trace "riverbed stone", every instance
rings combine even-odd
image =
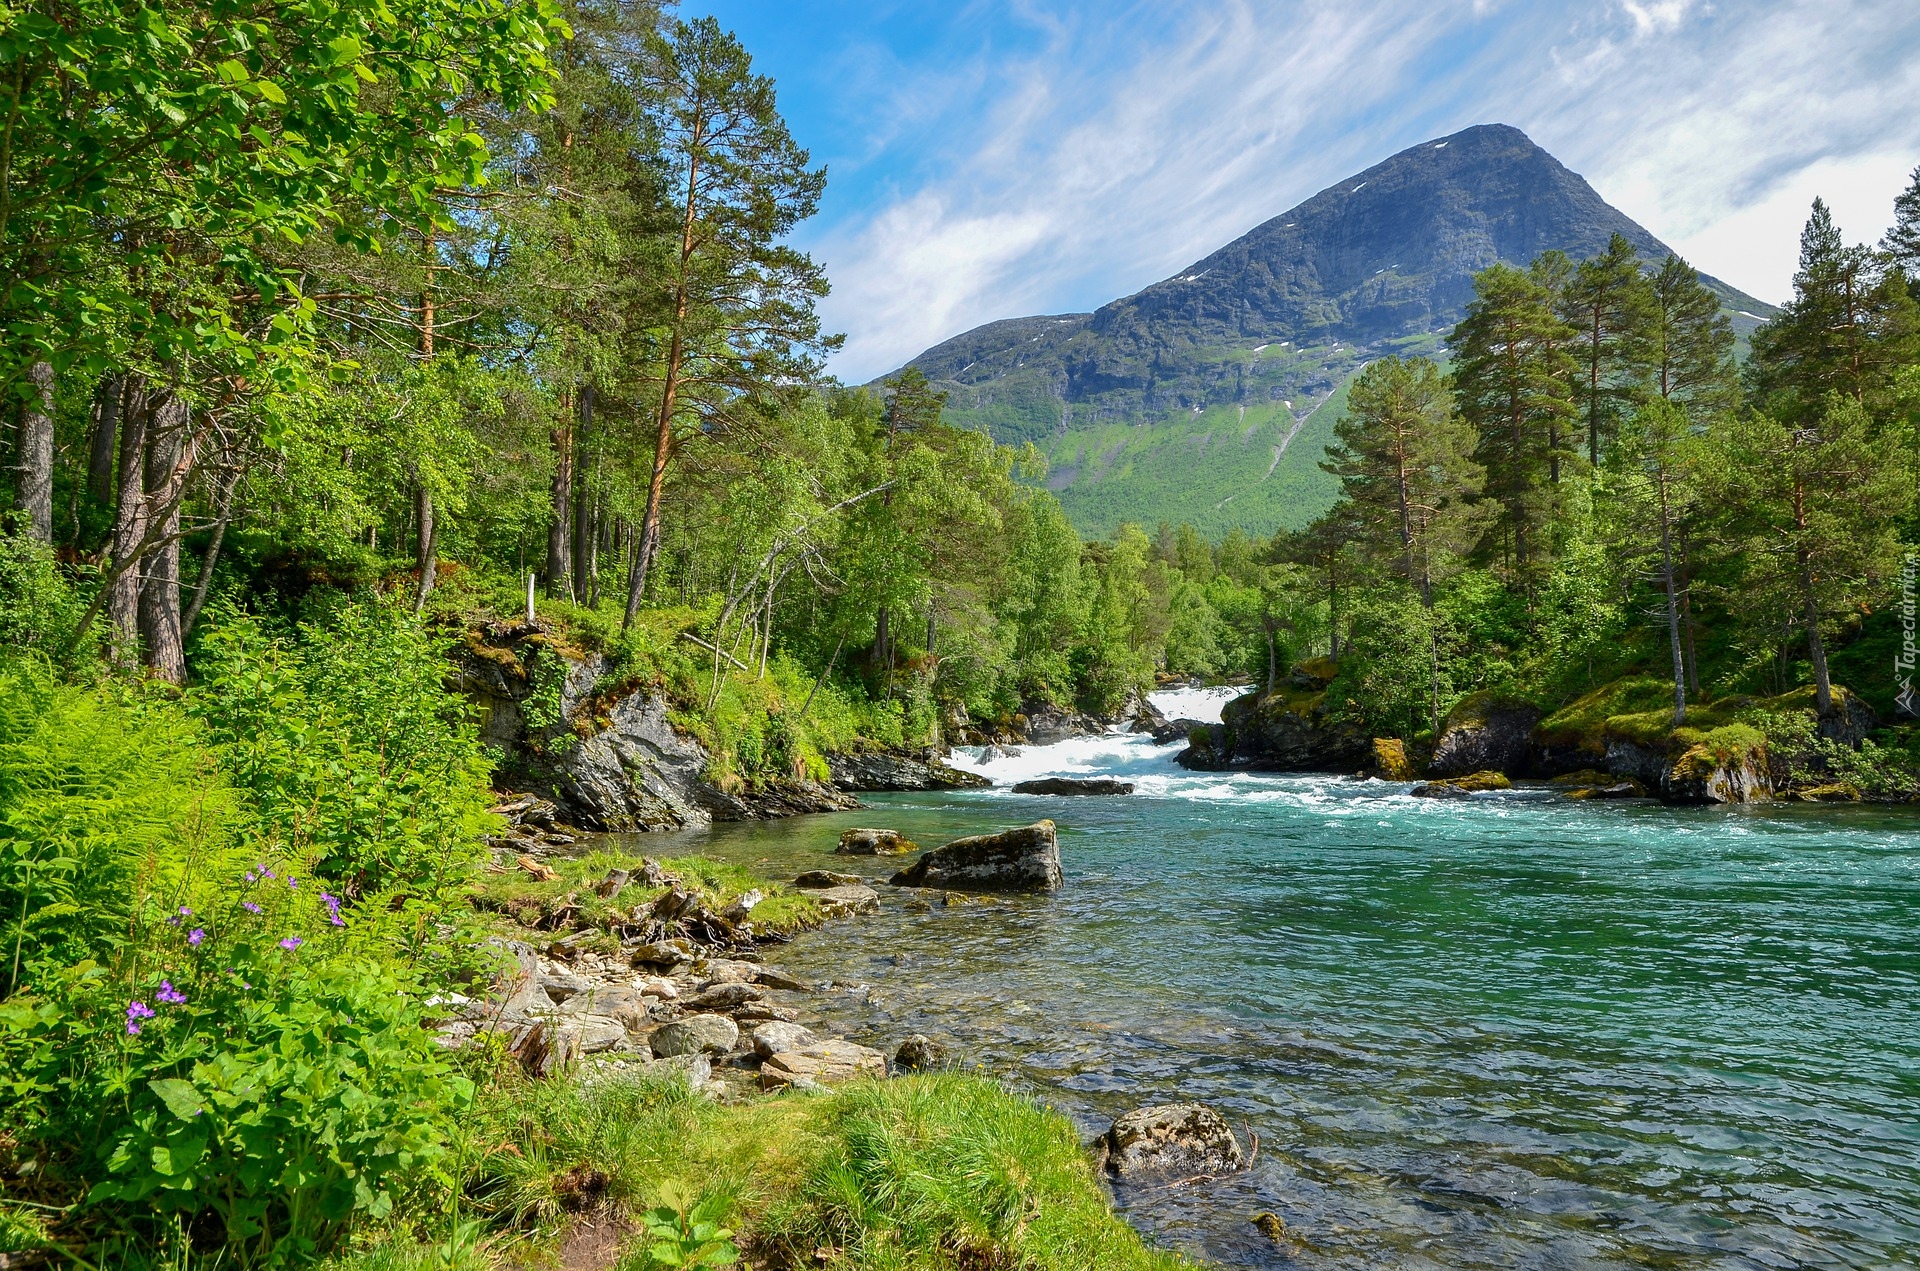
[[[1113,1177],[1128,1180],[1149,1177],[1211,1175],[1237,1171],[1245,1166],[1245,1156],[1229,1125],[1217,1111],[1199,1102],[1144,1107],[1118,1117],[1101,1141],[1105,1167]]]
[[[792,885],[796,888],[808,890],[822,890],[835,887],[864,885],[864,879],[858,875],[826,870],[810,870],[802,873],[794,879]]]
[[[783,991],[796,992],[812,992],[812,986],[807,982],[778,967],[763,965],[759,965],[756,971],[754,982],[766,988]]]
[[[894,1058],[894,1066],[903,1071],[926,1070],[937,1067],[942,1059],[940,1048],[923,1034],[914,1034],[905,1039],[897,1049]]]
[[[761,1084],[765,1089],[800,1088],[834,1084],[862,1076],[884,1076],[887,1069],[886,1057],[882,1052],[839,1039],[831,1039],[798,1049],[776,1053],[765,1061],[761,1069]]]
[[[1034,824],[1000,832],[959,839],[929,852],[890,880],[893,885],[961,890],[1016,892],[1051,892],[1063,885],[1055,823],[1045,819]]]
[[[756,985],[743,982],[728,982],[713,985],[688,999],[685,1004],[688,1009],[701,1012],[727,1011],[761,999],[765,991]]]
[[[671,1075],[681,1079],[697,1090],[711,1080],[712,1070],[711,1061],[705,1053],[693,1053],[656,1059],[644,1064],[642,1070],[650,1075]]]
[[[739,1029],[734,1020],[719,1014],[704,1013],[691,1015],[664,1025],[654,1031],[649,1040],[653,1054],[661,1059],[698,1053],[722,1054],[732,1049],[739,1038]]]
[[[843,917],[880,912],[879,895],[873,888],[861,884],[838,886],[809,893],[830,917]]]
[[[751,1034],[751,1045],[754,1053],[764,1059],[783,1052],[798,1050],[815,1044],[817,1040],[810,1030],[794,1022],[771,1021],[758,1025]]]
[[[842,832],[836,852],[840,854],[855,855],[894,855],[907,854],[918,850],[918,845],[895,830],[882,828],[853,828]]]

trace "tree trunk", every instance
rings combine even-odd
[[[1672,529],[1668,489],[1664,474],[1660,478],[1662,574],[1666,601],[1670,647],[1674,680],[1674,727],[1685,724],[1687,692],[1684,655],[1680,625],[1680,609],[1672,537]]]
[[[1263,615],[1263,624],[1269,655],[1269,663],[1266,690],[1266,695],[1270,697],[1277,691],[1278,671],[1276,625],[1270,615]]]
[[[574,459],[573,446],[574,434],[570,402],[562,405],[561,425],[550,432],[555,463],[551,487],[551,510],[546,559],[546,591],[549,598],[573,600],[572,522]]]
[[[216,522],[208,545],[202,558],[200,573],[190,602],[182,619],[182,639],[190,636],[209,596],[210,588],[226,531],[230,523],[234,495],[240,475],[235,471],[228,475],[217,497],[218,505]]]
[[[118,459],[118,492],[112,539],[112,564],[118,571],[109,582],[108,611],[112,660],[123,670],[133,670],[139,662],[139,622],[140,572],[134,560],[143,545],[147,527],[144,468],[147,426],[152,412],[152,399],[143,387],[133,387],[122,415]]]
[[[54,371],[46,361],[35,361],[27,372],[32,395],[21,415],[18,492],[20,506],[27,518],[27,533],[41,543],[52,543],[52,498],[54,450],[53,395]]]
[[[156,677],[177,685],[184,682],[186,673],[180,604],[179,545],[180,499],[177,492],[160,507],[151,507],[154,494],[169,491],[187,430],[189,413],[185,401],[170,392],[155,409],[147,449],[145,477],[149,514],[162,518],[154,530],[159,542],[146,556],[144,568],[135,566],[140,576],[139,624],[148,666]]]
[[[89,490],[94,499],[103,504],[112,501],[115,470],[115,443],[118,432],[126,381],[125,377],[116,374],[107,378],[101,390],[90,440],[89,471]]]
[[[892,659],[890,643],[890,617],[889,608],[883,605],[878,608],[876,615],[876,631],[871,653],[871,660],[877,668],[890,668]]]
[[[1803,549],[1799,553],[1800,581],[1803,594],[1807,644],[1815,682],[1817,714],[1823,717],[1831,712],[1833,703],[1832,686],[1824,643],[1820,630],[1820,612],[1808,553]]]
[[[438,530],[431,491],[424,482],[416,481],[416,556],[420,573],[413,611],[421,614],[437,582],[437,540]]]
[[[591,453],[589,439],[595,402],[595,391],[591,383],[580,386],[578,400],[578,416],[573,447],[575,456],[573,486],[573,542],[572,563],[575,581],[574,590],[578,602],[591,606],[597,602],[597,557],[598,527],[595,514],[597,506],[593,485],[587,478],[587,458]]]

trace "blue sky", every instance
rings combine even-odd
[[[830,327],[850,337],[832,369],[852,382],[889,371],[932,343],[994,318],[1089,309],[1162,278],[1326,186],[1409,145],[1481,122],[1513,123],[1589,179],[1600,193],[1708,271],[1768,301],[1788,296],[1798,233],[1813,195],[1824,194],[1851,238],[1877,241],[1920,154],[1920,0],[1106,0],[955,0],[951,3],[689,0],[685,13],[711,12],[742,37],[761,70],[774,76],[793,132],[830,171],[823,211],[796,238],[825,265],[836,290],[822,309]]]

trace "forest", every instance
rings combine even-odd
[[[944,418],[942,394],[911,368],[869,390],[827,376],[823,269],[789,244],[827,180],[781,118],[774,85],[720,24],[625,0],[331,0],[138,8],[71,0],[0,16],[8,111],[0,130],[0,359],[9,422],[0,563],[0,1251],[41,1251],[83,1266],[495,1266],[488,1241],[561,1213],[566,1169],[655,1140],[613,1183],[697,1258],[738,1195],[683,1196],[658,1161],[786,1131],[646,1086],[599,1097],[448,1058],[423,1028],[431,1000],[486,972],[485,926],[470,902],[493,831],[493,755],[446,684],[446,655],[473,629],[521,622],[605,653],[614,679],[662,682],[726,783],[777,781],[839,749],[933,750],[1048,706],[1112,718],[1158,681],[1194,678],[1274,689],[1297,661],[1331,657],[1335,714],[1374,735],[1431,740],[1462,698],[1497,690],[1555,708],[1626,676],[1656,679],[1676,726],[1703,703],[1811,686],[1817,713],[1850,689],[1893,725],[1910,717],[1912,551],[1920,540],[1920,172],[1878,247],[1848,246],[1819,203],[1805,229],[1793,300],[1744,349],[1686,262],[1638,260],[1621,239],[1602,257],[1486,269],[1445,362],[1381,358],[1358,374],[1327,465],[1343,495],[1305,531],[1208,542],[1189,527],[1131,525],[1084,542],[1042,485],[1043,461]],[[809,1190],[777,1211],[793,1249],[897,1223],[848,1265],[885,1266],[887,1241],[953,1253],[953,1233],[1019,1189],[904,1209],[877,1164],[851,1199],[847,1160],[810,1158]],[[1046,1182],[1073,1221],[1022,1265],[1159,1265],[1100,1205],[1091,1180],[1065,1167]],[[1062,1126],[964,1082],[935,1090],[972,1125],[1044,1160],[1078,1159]],[[832,1107],[856,1148],[910,1114],[878,1093]],[[1899,726],[1880,735],[1890,788],[1910,789],[1917,756]],[[547,1117],[550,1157],[500,1149]]]

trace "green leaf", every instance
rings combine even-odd
[[[155,1079],[148,1082],[149,1089],[160,1098],[174,1115],[182,1120],[190,1120],[208,1110],[208,1106],[203,1096],[191,1083],[177,1078]]]
[[[288,100],[282,89],[273,81],[269,79],[262,79],[254,82],[254,89],[261,98],[277,105],[286,105]]]

